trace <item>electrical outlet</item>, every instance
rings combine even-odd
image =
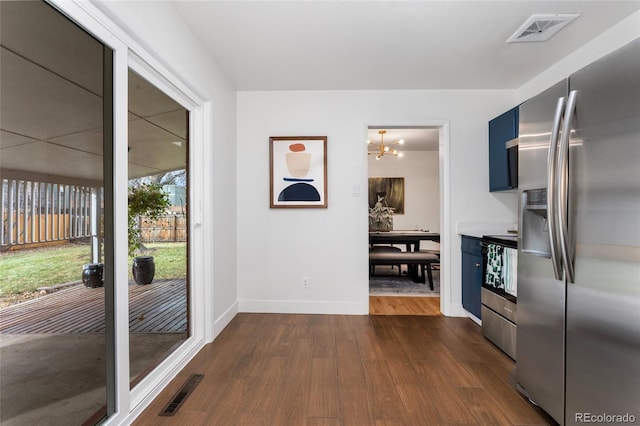
[[[309,288],[310,286],[308,277],[302,277],[301,287],[304,288]]]

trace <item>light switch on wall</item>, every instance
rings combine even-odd
[[[360,195],[360,188],[358,187],[354,187],[353,189],[352,196],[355,197],[359,197]]]

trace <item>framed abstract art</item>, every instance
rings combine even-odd
[[[377,201],[377,197],[379,196],[383,197],[383,204],[393,208],[394,210],[394,214],[404,214],[404,200],[405,190],[404,186],[405,182],[403,177],[379,177],[375,178],[369,178],[369,185],[368,192],[369,206],[372,207]]]
[[[270,208],[327,208],[327,136],[282,136],[269,138],[270,186]]]

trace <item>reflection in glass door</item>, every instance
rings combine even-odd
[[[188,193],[189,114],[187,110],[140,75],[130,70],[129,75],[129,154],[129,254],[131,265],[131,274],[128,287],[129,301],[129,330],[131,387],[132,387],[189,337],[188,321],[189,304],[188,289],[188,245],[189,213]]]
[[[0,252],[0,421],[3,425],[95,423],[106,415],[107,397],[107,359],[107,338],[105,318],[105,296],[112,290],[111,263],[104,258],[112,246],[112,228],[104,213],[112,211],[110,187],[104,183],[113,162],[103,153],[112,151],[110,114],[105,114],[112,102],[111,52],[98,41],[44,2],[12,2],[0,1],[0,93],[0,197],[1,203]]]

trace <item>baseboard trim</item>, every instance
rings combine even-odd
[[[477,325],[482,326],[482,321],[472,313],[465,310],[466,316],[468,317],[477,324]]]
[[[444,316],[455,317],[467,317],[469,313],[465,310],[461,304],[451,304],[449,307],[448,312],[442,314],[446,315]]]
[[[238,302],[235,302],[220,316],[214,321],[213,338],[211,341],[217,337],[239,312],[238,307]]]
[[[288,300],[270,300],[242,299],[238,301],[238,312],[265,313],[281,313],[304,314],[324,314],[347,315],[368,315],[369,309],[368,303],[349,302],[337,301],[324,301],[320,302],[312,301]]]

